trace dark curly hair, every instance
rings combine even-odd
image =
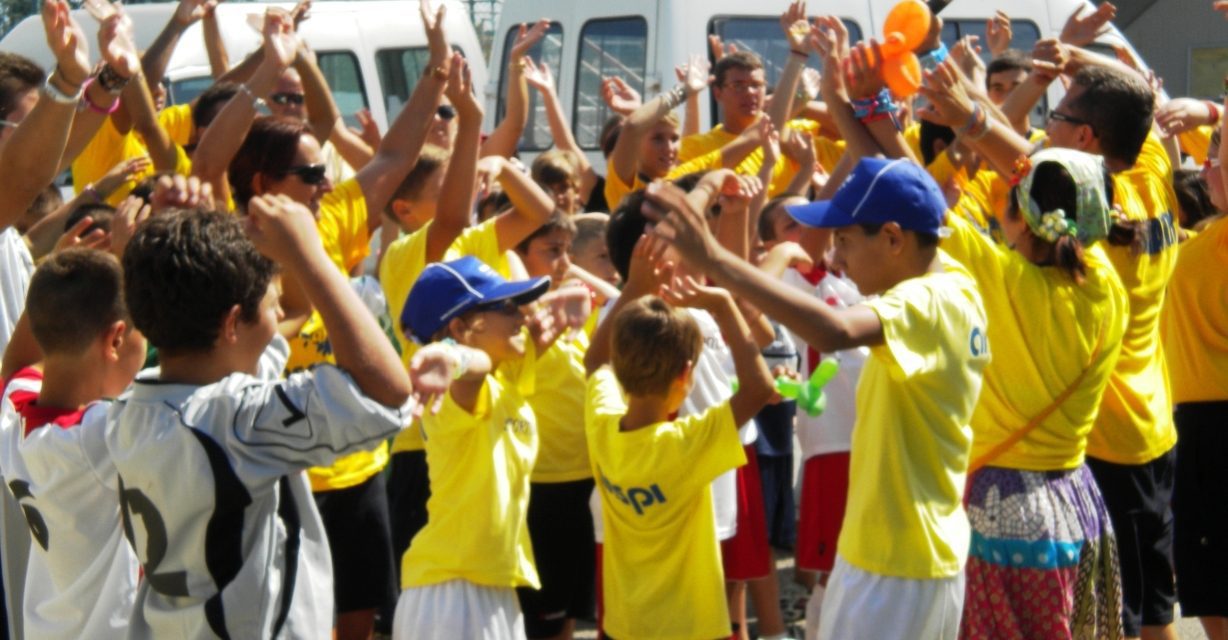
[[[218,212],[195,209],[178,209],[159,214],[141,225],[127,246],[123,257],[124,291],[133,323],[158,350],[168,355],[209,351],[217,340],[224,317],[237,303],[243,322],[254,322],[275,270],[274,263],[259,253],[247,237],[238,218]]]

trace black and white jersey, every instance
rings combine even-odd
[[[135,555],[121,535],[116,473],[103,442],[108,404],[99,401],[83,409],[64,410],[40,406],[37,402],[42,385],[42,374],[28,367],[7,380],[0,405],[0,470],[6,486],[18,502],[31,534],[22,598],[24,637],[56,640],[125,638],[136,593],[139,568]]]
[[[117,469],[124,530],[144,569],[129,636],[135,638],[330,638],[333,624],[332,566],[324,533],[303,469],[331,464],[338,456],[377,446],[409,422],[409,407],[388,408],[366,397],[345,372],[331,365],[323,365],[281,380],[237,373],[205,386],[160,383],[155,372],[143,373],[113,408],[108,419],[106,445]],[[274,339],[276,360],[261,371],[281,371],[288,351],[284,340]]]

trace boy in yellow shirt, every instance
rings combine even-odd
[[[604,523],[603,589],[605,608],[603,631],[614,638],[728,638],[731,630],[710,485],[718,476],[747,462],[736,427],[752,418],[773,395],[772,380],[747,325],[727,291],[700,286],[689,280],[676,280],[664,292],[675,307],[654,296],[638,298],[611,312],[612,334],[600,330],[594,339],[611,336],[613,369],[601,367],[589,379],[586,414],[589,453],[599,490]],[[672,420],[692,387],[694,366],[704,345],[700,329],[693,316],[682,307],[701,307],[712,314],[727,338],[741,385],[731,398],[700,413]],[[649,240],[641,239],[630,280],[643,281]]]
[[[653,184],[647,192],[652,203],[663,210],[657,228],[692,266],[749,303],[773,311],[775,318],[824,353],[863,345],[871,348],[857,390],[857,416],[851,443],[850,490],[835,568],[823,601],[819,638],[860,638],[883,637],[956,638],[964,597],[963,569],[971,534],[962,503],[971,439],[970,419],[980,391],[983,370],[990,360],[982,301],[972,278],[936,247],[946,206],[939,187],[921,167],[908,161],[864,158],[830,200],[788,208],[791,215],[809,226],[834,228],[835,266],[845,272],[864,294],[878,294],[877,299],[839,311],[786,286],[720,247],[688,197],[669,185]]]

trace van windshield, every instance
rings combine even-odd
[[[740,50],[747,50],[755,52],[763,59],[768,86],[775,86],[789,54],[789,46],[782,33],[779,20],[775,18],[755,17],[717,16],[710,21],[708,33],[718,35],[726,45],[733,44]],[[862,40],[862,29],[850,19],[842,19],[849,33],[850,44],[855,44]],[[821,71],[822,61],[817,56],[810,56],[806,65]]]

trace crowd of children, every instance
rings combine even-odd
[[[893,95],[883,81],[880,43],[851,41],[843,22],[790,1],[779,20],[788,52],[770,89],[759,54],[719,42],[678,70],[679,85],[645,101],[620,77],[604,78],[603,177],[574,139],[548,67],[529,56],[550,22],[521,26],[509,51],[507,114],[488,135],[465,59],[449,47],[442,8],[420,0],[429,58],[407,102],[385,132],[347,129],[311,48],[296,33],[311,4],[265,11],[259,50],[230,67],[210,0],[182,0],[156,43],[139,54],[122,6],[87,0],[99,32],[88,38],[64,0],[41,0],[52,71],[0,51],[0,460],[5,618],[0,637],[59,638],[571,638],[592,620],[602,638],[734,639],[762,638],[1175,638],[1175,604],[1214,640],[1228,640],[1228,441],[1219,422],[1228,408],[1228,178],[1217,103],[1166,96],[1129,55],[1109,59],[1085,48],[1115,15],[1111,4],[1071,16],[1062,34],[1013,51],[1008,15],[989,20],[984,54],[975,36],[944,45],[937,16],[918,51],[924,72],[918,97]],[[160,79],[181,33],[202,20],[217,82],[189,104],[165,106]],[[526,166],[516,157],[532,90],[539,92],[555,145]],[[775,557],[791,552],[808,593],[803,631],[782,611]],[[1028,116],[1053,81],[1066,88],[1041,129]],[[699,132],[699,98],[709,90],[721,122]],[[71,167],[75,197],[63,203],[52,180]]]

